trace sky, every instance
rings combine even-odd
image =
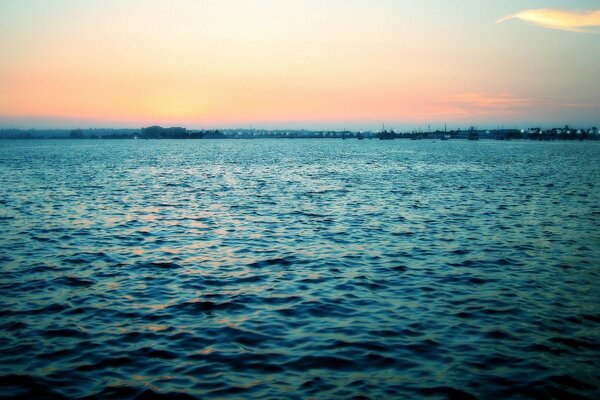
[[[377,129],[383,124],[401,129],[422,126],[490,127],[563,126],[600,126],[600,0],[502,0],[307,0],[297,1],[275,0],[0,0],[0,128],[141,127],[155,124],[193,128],[242,128]]]

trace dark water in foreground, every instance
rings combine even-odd
[[[41,398],[45,396],[126,398],[180,395],[207,398],[374,398],[599,398],[600,388],[600,143],[581,143],[279,140],[271,141],[56,141],[0,141],[0,397]]]

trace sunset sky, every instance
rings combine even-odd
[[[164,0],[22,0],[0,2],[0,128],[138,127],[154,124],[194,127],[279,127],[377,129],[382,123],[399,128],[433,125],[492,127],[567,124],[586,126],[600,125],[600,1],[505,0],[501,1],[463,0],[301,0]]]

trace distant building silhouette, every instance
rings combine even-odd
[[[188,133],[187,129],[181,127],[177,127],[165,128],[158,126],[151,126],[146,128],[142,128],[140,138],[149,139],[174,138],[188,138]]]

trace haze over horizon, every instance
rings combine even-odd
[[[186,126],[190,128],[235,128],[378,129],[383,121],[388,127],[403,128],[477,125],[483,127],[537,125],[598,125],[600,121],[600,0],[483,2],[474,0],[444,1],[308,1],[298,2],[234,0],[228,1],[118,1],[26,0],[0,4],[0,128],[140,127],[154,124]]]

